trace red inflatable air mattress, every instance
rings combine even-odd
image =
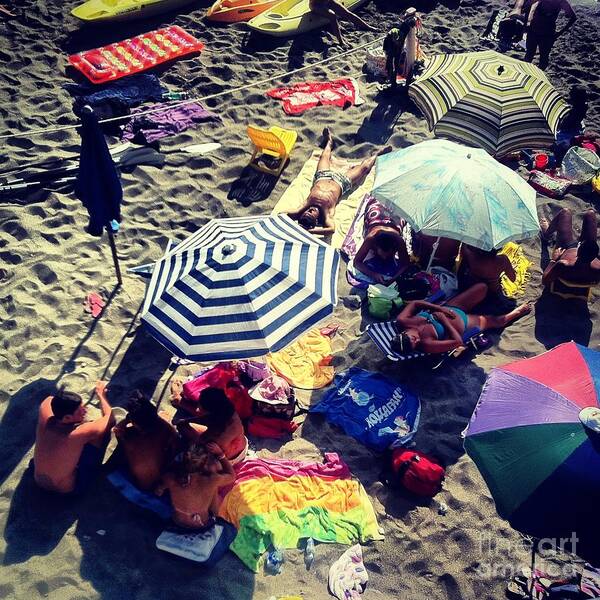
[[[164,62],[192,53],[201,51],[205,45],[177,26],[170,26],[103,47],[83,52],[69,56],[69,62],[94,83],[100,84],[149,69]]]

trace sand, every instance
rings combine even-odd
[[[0,354],[0,556],[0,598],[212,598],[244,600],[296,592],[309,600],[327,598],[326,580],[329,566],[346,548],[318,545],[313,569],[306,572],[300,551],[289,550],[281,576],[253,575],[231,554],[210,572],[153,548],[161,525],[122,499],[103,478],[79,502],[48,498],[33,487],[27,466],[31,457],[38,403],[60,383],[89,398],[96,379],[109,378],[112,402],[122,404],[129,390],[142,386],[168,409],[169,354],[140,328],[139,312],[144,290],[144,280],[127,274],[123,288],[116,293],[108,245],[85,233],[86,212],[71,193],[45,193],[0,202],[0,259],[5,272],[0,284],[2,347]],[[431,502],[417,503],[377,482],[380,466],[377,456],[318,417],[298,418],[302,425],[290,442],[256,444],[280,456],[317,459],[324,451],[339,451],[370,494],[386,539],[363,550],[370,580],[365,599],[494,599],[503,597],[504,569],[527,562],[527,549],[519,549],[521,537],[497,516],[491,496],[472,461],[464,454],[460,434],[467,423],[490,368],[538,352],[571,338],[597,349],[600,335],[594,326],[600,304],[596,295],[586,314],[558,301],[540,300],[541,256],[538,239],[524,243],[525,253],[535,262],[526,299],[537,301],[536,311],[494,338],[495,345],[471,360],[455,361],[433,375],[423,366],[398,367],[386,362],[361,334],[367,321],[341,301],[334,318],[345,325],[334,343],[336,370],[354,365],[384,372],[417,390],[424,406],[416,446],[439,457],[448,468],[444,490]],[[264,96],[265,87],[206,103],[223,117],[223,124],[209,124],[162,142],[168,163],[162,168],[140,167],[124,175],[123,225],[118,237],[119,254],[124,268],[156,260],[169,238],[180,240],[213,217],[268,213],[312,151],[325,124],[333,129],[340,157],[363,158],[376,144],[389,141],[396,149],[432,137],[417,110],[383,96],[361,74],[363,51],[300,74],[300,81],[352,74],[360,78],[365,104],[347,109],[317,108],[298,118],[285,117],[279,103]],[[158,70],[162,82],[204,96],[339,53],[331,38],[318,32],[293,40],[249,40],[243,26],[213,27],[202,22],[205,4],[155,19],[82,32],[67,12],[74,4],[24,0],[15,7],[16,19],[0,19],[0,134],[74,122],[68,94],[64,91],[66,55],[168,24],[178,23],[207,44],[200,56]],[[580,21],[557,43],[548,75],[563,93],[574,83],[587,83],[592,100],[588,123],[598,122],[599,88],[593,49],[598,47],[598,4],[586,2],[576,6]],[[461,4],[425,2],[418,5],[424,16],[426,52],[459,52],[479,48],[478,37],[497,2],[466,0]],[[261,126],[277,123],[295,128],[300,136],[290,162],[268,198],[246,191],[239,177],[251,154],[244,127],[251,122]],[[0,168],[78,152],[78,136],[71,131],[1,140]],[[406,5],[378,0],[361,10],[361,14],[384,33]],[[555,201],[539,196],[540,211],[549,216],[565,205],[580,215],[594,200],[584,193]],[[89,292],[102,292],[110,299],[104,315],[96,321],[83,311],[82,301]],[[204,158],[176,152],[183,145],[219,141],[223,147]],[[346,30],[351,46],[371,40],[374,34]],[[341,300],[350,293],[342,271],[340,277]],[[437,514],[440,501],[448,505],[447,515]],[[489,539],[503,541],[490,550]],[[190,370],[180,366],[178,377]]]

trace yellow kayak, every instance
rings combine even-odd
[[[208,20],[227,23],[242,22],[250,20],[280,2],[282,0],[218,0],[209,9],[206,16]]]
[[[71,14],[80,20],[86,22],[122,21],[148,17],[179,8],[194,1],[195,0],[90,0],[78,6],[71,11]]]
[[[274,36],[292,36],[325,26],[328,22],[325,17],[311,13],[309,6],[309,0],[283,0],[269,10],[250,20],[248,26],[255,31]],[[354,10],[367,2],[367,0],[337,0],[349,10]]]

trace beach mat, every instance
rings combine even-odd
[[[212,566],[222,558],[236,536],[237,532],[235,526],[218,517],[213,524],[205,530],[196,532],[174,529],[164,530],[156,540],[156,547],[161,550],[192,561],[204,564],[206,566]]]
[[[318,161],[321,154],[321,149],[314,151],[312,155],[303,166],[300,172],[285,191],[273,210],[273,214],[298,210],[305,200],[311,188]],[[375,174],[373,169],[362,184],[352,191],[349,195],[342,198],[337,207],[335,217],[336,230],[332,236],[331,245],[336,248],[341,248],[345,237],[352,223],[362,199],[373,187]],[[331,165],[332,170],[344,170],[359,163],[361,161],[352,161],[332,156]]]
[[[141,508],[152,512],[164,520],[169,520],[172,515],[172,508],[169,499],[164,497],[159,497],[152,493],[139,490],[122,470],[118,469],[108,474],[107,478],[112,485],[128,500]]]

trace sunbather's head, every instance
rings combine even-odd
[[[211,435],[218,435],[223,432],[231,420],[235,413],[235,409],[232,403],[222,389],[213,387],[209,387],[202,391],[199,397],[199,403],[201,407],[207,414],[199,418],[200,422],[207,426]]]
[[[589,240],[585,240],[580,243],[577,250],[577,261],[584,264],[588,264],[598,257],[599,251],[599,247],[597,243],[593,241]]]
[[[420,336],[418,330],[413,328],[409,328],[397,334],[391,341],[391,349],[398,354],[404,355],[409,354],[415,351],[420,340]]]
[[[374,248],[377,255],[384,260],[387,259],[393,258],[397,251],[397,240],[395,236],[389,233],[381,232],[376,235],[374,239]]]
[[[142,430],[147,430],[153,427],[160,418],[157,412],[157,407],[145,396],[139,391],[139,390],[135,390],[130,397],[127,408],[129,421],[138,427]]]
[[[315,228],[318,224],[320,216],[320,210],[318,206],[314,205],[310,205],[299,215],[298,222],[304,229],[309,230]]]
[[[51,401],[51,408],[54,417],[60,421],[67,424],[76,424],[80,423],[84,420],[86,413],[86,408],[83,406],[82,397],[75,393],[67,391],[62,387],[53,397]]]

